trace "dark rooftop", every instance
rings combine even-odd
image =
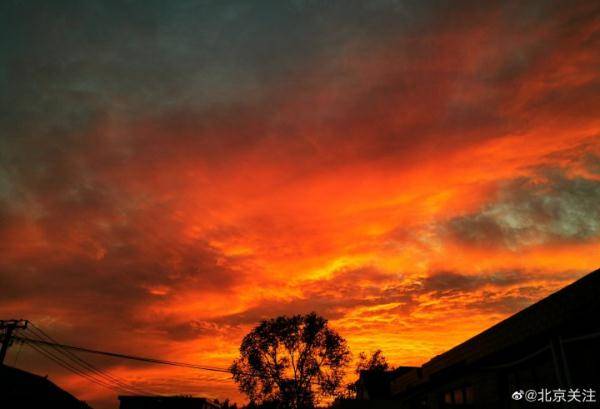
[[[12,367],[5,365],[0,365],[0,390],[2,393],[2,403],[8,405],[5,407],[54,407],[64,409],[90,409],[89,405],[79,400],[75,397],[57,386],[46,377],[41,376]]]

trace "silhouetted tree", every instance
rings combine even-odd
[[[364,352],[359,353],[359,358],[355,372],[359,375],[361,371],[378,372],[383,372],[387,371],[391,369],[386,359],[383,355],[382,351],[379,349],[373,352],[369,358]]]
[[[237,404],[235,403],[231,403],[227,397],[223,402],[221,402],[217,399],[215,399],[215,403],[220,406],[221,409],[238,409]]]
[[[359,355],[355,372],[359,377],[356,381],[347,385],[345,393],[341,393],[340,397],[344,399],[355,398],[357,395],[361,387],[368,387],[374,384],[383,384],[386,372],[394,369],[388,363],[381,350],[378,349],[369,356],[362,351]]]
[[[326,319],[312,313],[307,315],[282,316],[262,322],[244,337],[240,349],[240,357],[234,361],[231,367],[234,379],[253,404],[268,404],[278,408],[293,409],[301,409],[312,408],[318,398],[336,395],[342,386],[344,371],[350,361],[350,353],[345,340],[336,332],[329,327]]]
[[[269,401],[264,401],[260,403],[251,402],[242,408],[244,409],[277,409],[281,408],[281,403],[278,401],[267,400]]]

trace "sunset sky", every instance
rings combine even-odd
[[[222,367],[230,366],[244,335],[262,318],[317,311],[347,340],[354,356],[380,348],[393,365],[419,365],[600,266],[600,3],[592,1],[367,1],[58,1],[6,0],[0,7],[0,319],[27,318],[65,344]],[[156,392],[245,400],[227,375],[87,356],[89,360],[116,375]],[[117,407],[116,395],[65,371],[27,348],[13,347],[6,363],[43,375],[99,409]]]

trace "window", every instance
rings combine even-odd
[[[468,404],[473,404],[474,402],[474,389],[472,386],[468,386],[464,389],[465,393],[465,403]]]
[[[449,405],[470,405],[474,403],[474,388],[471,386],[466,386],[458,388],[445,392],[443,398],[444,404]]]
[[[446,392],[444,396],[444,403],[448,404],[452,404],[453,403],[452,394],[451,392]]]
[[[457,389],[453,391],[453,395],[454,399],[453,398],[453,403],[458,405],[463,404],[464,404],[464,398],[463,400],[464,392],[462,389]]]

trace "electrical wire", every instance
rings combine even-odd
[[[105,376],[99,378],[96,374],[90,373],[89,369],[75,361],[59,349],[53,348],[60,356],[49,350],[45,344],[36,344],[26,343],[39,353],[45,356],[64,368],[97,384],[117,392],[139,395],[140,391],[136,390],[125,384],[121,384],[113,381],[109,378]],[[35,338],[39,338],[37,333]]]
[[[50,352],[34,344],[28,343],[28,347],[29,346],[36,351],[50,360],[54,362],[65,369],[75,374],[84,378],[93,383],[121,394],[122,389],[118,388],[113,385],[104,382],[94,377],[90,376],[66,362],[61,358]]]
[[[118,386],[131,393],[146,395],[159,396],[156,394],[131,384],[123,379],[112,375],[98,368],[72,352],[68,350],[64,350],[57,347],[53,346],[54,349],[67,357],[71,362],[75,362],[80,366],[84,367],[84,369],[92,372],[103,378],[105,380]],[[34,324],[30,322],[30,328],[27,329],[31,331],[34,329],[46,339],[57,344],[57,341],[41,329]],[[37,339],[40,339],[39,335]]]
[[[22,340],[20,343],[19,341],[19,348],[17,352],[13,361],[13,366],[16,366],[21,352],[23,347],[24,343]],[[18,330],[17,333],[19,333]]]
[[[150,358],[104,351],[95,350],[87,348],[79,347],[41,340],[32,339],[27,337],[14,337],[14,339],[22,340],[28,343],[34,343],[40,345],[54,346],[62,349],[66,349],[83,352],[120,358],[145,362],[168,365],[202,370],[225,373],[232,373],[229,369],[199,365],[189,363]]]

